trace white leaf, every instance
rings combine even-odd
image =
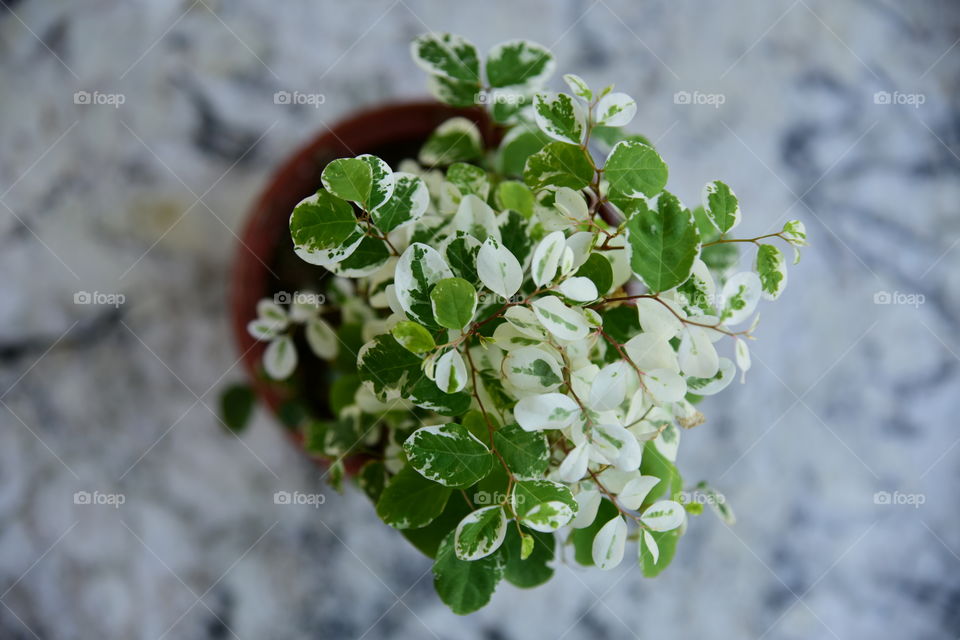
[[[248,323],[247,328],[248,333],[254,338],[259,341],[267,341],[272,340],[284,330],[287,324],[286,320],[279,322],[259,318]]]
[[[583,444],[572,449],[563,460],[560,465],[557,472],[557,476],[561,481],[569,483],[579,482],[586,474],[589,460],[589,445]]]
[[[745,375],[751,366],[751,358],[748,345],[744,340],[737,338],[735,346],[735,356],[737,365],[741,371],[741,383],[745,381]]]
[[[698,381],[692,381],[688,380],[688,391],[695,394],[703,396],[715,395],[727,387],[732,381],[735,376],[736,368],[731,360],[722,356],[719,360],[719,369],[718,374],[700,387]]]
[[[656,335],[667,340],[677,335],[683,327],[683,322],[672,313],[671,309],[682,315],[670,302],[665,300],[661,302],[656,299],[646,298],[639,298],[636,302],[640,325],[644,332]]]
[[[585,221],[589,214],[589,210],[584,196],[579,192],[567,187],[561,187],[556,191],[554,204],[564,215],[577,221]]]
[[[682,525],[686,518],[686,513],[682,505],[672,500],[661,500],[650,506],[641,516],[641,521],[653,531],[668,531],[676,528]]]
[[[511,298],[520,288],[523,276],[521,267],[516,257],[496,240],[488,237],[479,250],[477,258],[477,268],[478,276],[483,284],[490,290],[506,299]]]
[[[586,320],[582,313],[568,307],[562,303],[560,299],[554,296],[546,296],[533,301],[532,306],[537,317],[543,326],[558,339],[568,341],[576,341],[581,340],[587,336],[590,330]]]
[[[526,392],[543,393],[555,390],[563,381],[561,367],[552,354],[535,346],[526,346],[511,351],[504,360],[502,369],[505,373],[508,381],[518,389]]]
[[[626,472],[636,471],[641,463],[642,455],[642,447],[633,435],[625,428],[616,424],[602,424],[593,426],[591,433],[591,440],[593,447],[593,451],[602,463],[615,465],[619,470]]]
[[[491,237],[500,242],[501,238],[500,230],[497,224],[495,211],[477,195],[469,194],[462,198],[453,219],[453,226],[455,230],[462,231],[476,238],[482,242]]]
[[[587,404],[593,411],[608,411],[613,410],[620,406],[626,397],[628,388],[636,385],[636,372],[627,362],[620,360],[604,366],[599,372],[592,384],[589,399]]]
[[[643,381],[651,395],[658,401],[662,403],[676,402],[682,399],[686,393],[686,382],[680,375],[672,371],[665,369],[655,369],[646,371]]]
[[[555,392],[525,397],[518,401],[514,409],[514,416],[518,424],[526,431],[534,431],[546,429],[560,429],[570,425],[579,413],[579,408],[574,400],[563,394]]]
[[[598,490],[588,489],[582,491],[575,496],[579,508],[575,517],[570,526],[575,529],[580,529],[590,526],[595,520],[602,498]]]
[[[645,530],[643,532],[643,542],[649,550],[655,565],[659,560],[659,548],[657,542],[649,531]]]
[[[579,97],[587,101],[591,100],[593,96],[588,86],[584,80],[575,74],[564,74],[563,79],[572,92]]]
[[[516,305],[508,308],[504,314],[505,320],[522,334],[535,339],[542,340],[546,340],[546,333],[533,311],[529,308],[525,306]]]
[[[571,300],[578,302],[589,302],[597,299],[599,296],[595,283],[587,277],[577,276],[567,279],[559,285],[558,290],[562,295]]]
[[[601,98],[596,107],[596,124],[601,126],[620,127],[626,126],[632,120],[636,113],[637,107],[635,100],[626,94],[618,92],[613,92]]]
[[[574,260],[573,259],[572,269],[577,269],[583,265],[590,257],[595,238],[593,233],[585,231],[573,233],[566,241],[567,246],[572,251]]]
[[[456,349],[452,349],[438,358],[434,367],[434,378],[438,388],[446,393],[454,393],[463,389],[466,384],[467,378],[467,374],[465,364],[463,358]]]
[[[754,311],[761,296],[762,289],[761,282],[756,273],[750,272],[740,272],[731,277],[723,286],[721,296],[723,303],[723,318],[725,323],[729,325],[735,325],[747,319]]]
[[[258,301],[256,308],[257,310],[258,319],[277,324],[280,330],[284,329],[288,326],[287,314],[284,308],[268,298],[265,298]]]
[[[555,93],[539,93],[534,95],[533,107],[536,124],[547,136],[559,141],[578,145],[582,143],[586,130],[586,114],[581,104],[568,96]],[[564,117],[562,124],[544,115],[543,110],[553,108],[568,101],[572,110],[571,114],[572,118],[572,123]],[[571,131],[565,130],[562,126],[571,126]]]
[[[624,350],[633,363],[642,371],[646,371],[654,369],[665,369],[675,372],[680,371],[676,353],[666,338],[656,334],[644,332],[635,336],[623,345]]]
[[[337,354],[339,341],[335,331],[327,322],[320,318],[313,318],[307,322],[305,334],[308,344],[315,355],[322,359],[331,360],[335,358]]]
[[[681,369],[685,375],[700,378],[711,378],[717,373],[719,366],[719,357],[705,329],[695,326],[689,326],[683,331],[678,352],[678,358]]]
[[[534,250],[531,265],[531,270],[534,282],[538,286],[542,286],[553,280],[557,271],[563,251],[566,247],[563,231],[554,231],[543,238]]]
[[[462,519],[456,528],[454,536],[454,547],[456,555],[461,561],[475,561],[490,555],[500,548],[506,535],[508,522],[501,506],[495,505],[477,509]],[[475,524],[491,510],[497,510],[497,527],[492,537],[479,541],[477,548],[468,551],[461,543],[461,535],[465,528]]]
[[[619,565],[623,558],[627,534],[627,524],[623,517],[619,515],[609,521],[599,530],[594,539],[592,547],[592,557],[596,566],[603,570],[610,570]]]
[[[639,509],[645,499],[649,493],[661,480],[654,476],[640,476],[629,481],[625,487],[618,494],[618,500],[625,508],[633,510]]]
[[[266,372],[271,379],[281,380],[288,378],[296,368],[298,359],[295,347],[289,336],[284,335],[270,342],[263,354],[263,364]]]

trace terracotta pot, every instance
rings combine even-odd
[[[495,143],[497,134],[483,111],[478,109],[459,109],[433,102],[416,102],[388,105],[362,112],[321,133],[282,164],[270,179],[253,207],[240,235],[241,240],[231,274],[230,320],[238,352],[256,392],[275,413],[291,394],[288,387],[264,380],[257,374],[266,344],[255,340],[247,333],[246,325],[256,317],[257,301],[280,291],[295,291],[304,284],[286,276],[293,262],[294,268],[314,278],[320,278],[325,270],[302,262],[294,255],[288,225],[291,212],[299,201],[317,191],[321,184],[320,176],[324,167],[333,159],[369,153],[377,155],[394,167],[404,158],[415,158],[420,147],[432,131],[449,118],[462,115],[478,124],[488,144]],[[277,266],[285,264],[289,267],[285,271]]]

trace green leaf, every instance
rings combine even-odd
[[[458,107],[470,107],[475,105],[482,89],[477,81],[456,80],[438,75],[431,75],[428,79],[428,88],[431,94],[443,103]]]
[[[426,479],[408,464],[396,474],[382,492],[376,508],[378,516],[387,524],[398,529],[407,529],[424,527],[441,514],[451,493],[451,489]]]
[[[475,561],[463,561],[456,557],[454,539],[455,532],[451,531],[439,546],[433,567],[434,585],[441,600],[450,607],[453,612],[460,615],[472,613],[486,605],[504,574],[504,563],[502,554],[497,553]]]
[[[381,495],[386,484],[386,475],[385,466],[383,462],[376,460],[371,460],[364,464],[357,476],[357,481],[358,485],[368,496],[375,504]]]
[[[700,257],[711,270],[722,272],[735,266],[739,261],[739,251],[736,243],[722,243],[714,245],[702,247]],[[694,210],[695,219],[701,236],[701,243],[706,244],[719,238],[721,234],[710,220],[702,206]]]
[[[519,212],[524,218],[529,219],[533,215],[534,203],[534,198],[532,193],[528,187],[521,182],[515,181],[503,181],[498,185],[497,192],[497,201],[501,210],[508,209]]]
[[[420,370],[420,359],[398,343],[392,335],[381,334],[361,348],[358,358],[358,370],[361,380],[368,384],[378,398],[385,399],[388,390],[397,389],[406,384],[411,384],[423,376]]]
[[[479,158],[482,153],[482,139],[479,131],[474,123],[462,117],[455,117],[441,124],[430,136],[419,152],[419,161],[426,166],[447,165],[457,162],[468,161]]]
[[[430,294],[434,316],[438,324],[449,329],[462,330],[469,325],[473,318],[477,307],[477,297],[476,290],[470,282],[460,278],[449,278],[438,281]]]
[[[590,525],[584,528],[574,530],[571,535],[575,552],[575,561],[584,566],[594,566],[592,550],[594,538],[604,524],[619,515],[618,509],[605,497],[600,503],[595,519]]]
[[[501,143],[497,153],[496,164],[499,172],[507,176],[523,176],[524,168],[528,158],[542,149],[546,144],[550,142],[550,138],[538,130],[530,129],[520,125],[509,130]]]
[[[512,505],[521,523],[532,529],[543,532],[552,532],[568,524],[578,510],[578,505],[571,492],[565,485],[547,480],[528,480],[516,482],[511,497]]]
[[[475,46],[465,39],[457,35],[446,33],[439,34],[429,33],[418,37],[412,42],[411,53],[415,63],[429,73],[457,80],[479,83],[480,79],[479,68],[479,57]]]
[[[484,478],[490,471],[494,463],[494,456],[486,446],[461,425],[454,423],[444,425],[420,427],[402,445],[411,465],[424,477],[448,487],[459,488],[469,487]]]
[[[580,104],[569,95],[564,93],[550,94],[544,93],[535,95],[533,104],[536,123],[541,130],[552,138],[559,141],[578,145],[583,142],[586,132],[586,115]]]
[[[506,534],[508,521],[503,509],[499,504],[480,508],[467,515],[457,526],[454,539],[456,556],[461,560],[474,561],[489,556],[500,548]]]
[[[467,281],[476,286],[480,283],[476,265],[477,257],[481,245],[474,237],[462,231],[457,231],[448,242],[443,250],[443,254],[454,275]]]
[[[639,333],[641,329],[638,316],[637,309],[631,305],[621,305],[607,310],[603,315],[603,327],[604,331],[620,344],[624,344]]]
[[[417,354],[421,354],[431,351],[435,348],[436,344],[432,334],[421,325],[415,322],[409,321],[400,321],[391,330],[391,334],[399,344],[412,353]]]
[[[406,391],[407,398],[417,406],[442,415],[451,417],[462,416],[469,408],[472,401],[472,396],[464,391],[452,393],[447,393],[439,389],[436,383],[424,375],[414,386]]]
[[[324,168],[321,178],[324,188],[331,193],[341,199],[355,202],[365,207],[370,198],[373,181],[373,172],[370,164],[359,158],[342,158],[333,161]]]
[[[526,184],[536,191],[548,186],[567,187],[578,191],[589,185],[594,176],[594,170],[583,149],[577,145],[560,142],[552,142],[528,158],[523,173]]]
[[[447,170],[446,177],[447,181],[455,185],[460,192],[461,196],[465,196],[469,194],[473,194],[477,196],[482,200],[486,201],[489,193],[489,181],[486,172],[481,168],[471,164],[461,162],[452,164]]]
[[[356,248],[347,258],[331,266],[330,270],[343,277],[363,277],[372,273],[382,266],[389,259],[390,254],[383,240],[369,236],[365,236]]]
[[[613,283],[613,271],[609,260],[604,256],[598,253],[592,253],[576,273],[575,276],[589,278],[596,286],[597,290],[601,296],[608,293]]]
[[[513,422],[494,432],[494,444],[512,473],[519,478],[533,479],[542,477],[546,473],[549,463],[549,448],[544,432],[527,432]]]
[[[650,209],[645,200],[637,199],[627,222],[628,241],[631,247],[631,266],[634,273],[641,277],[651,291],[655,293],[670,289],[684,282],[689,276],[699,248],[699,234],[691,212],[682,208],[678,199],[668,192],[662,192],[657,200],[656,209]]]
[[[501,214],[499,222],[503,246],[517,258],[518,262],[523,263],[532,248],[532,240],[529,231],[528,219],[521,214],[511,209]]]
[[[401,534],[417,549],[430,558],[435,558],[440,544],[446,536],[454,531],[457,525],[472,509],[463,496],[458,492],[453,492],[450,497],[442,513],[427,525],[421,528],[401,530]]]
[[[554,569],[551,565],[555,558],[555,534],[532,531],[524,529],[523,539],[515,526],[510,526],[503,546],[505,558],[505,579],[517,587],[530,588],[546,583],[554,574]],[[523,546],[525,542],[530,551],[527,556],[523,556]]]
[[[523,40],[515,40],[498,44],[489,51],[485,67],[488,83],[493,87],[528,87],[542,85],[554,70],[554,60],[550,51],[537,43]]]
[[[632,199],[640,196],[653,197],[662,191],[667,182],[668,176],[667,166],[656,151],[651,147],[640,142],[622,141],[615,145],[607,159],[604,169],[604,174],[610,185],[610,190]]]
[[[737,198],[729,187],[721,181],[717,180],[705,186],[702,196],[704,209],[708,218],[721,233],[725,233],[733,229],[740,222],[740,211]]]
[[[417,220],[423,215],[429,204],[429,192],[426,185],[420,177],[406,173],[399,172],[394,174],[394,189],[391,198],[370,214],[374,223],[380,232],[387,233]]]
[[[256,399],[252,389],[248,385],[237,384],[229,387],[223,392],[220,398],[220,414],[223,422],[227,428],[234,432],[241,432],[246,426],[253,411]]]
[[[651,503],[661,498],[672,500],[679,500],[683,489],[681,476],[676,466],[661,453],[652,441],[645,444],[640,470],[641,475],[658,477],[660,480],[646,497],[645,501]]]
[[[322,189],[317,194],[299,203],[292,213],[290,221],[290,233],[296,247],[304,251],[330,250],[338,248],[353,235],[360,232],[353,209],[349,203]]]
[[[330,407],[335,416],[338,414],[346,407],[354,404],[356,392],[360,387],[362,383],[360,376],[356,374],[347,374],[337,377],[331,386],[330,391]]]
[[[768,244],[761,244],[758,248],[755,267],[761,281],[764,299],[773,300],[778,298],[785,288],[787,280],[787,275],[785,258],[778,247]]]
[[[670,531],[662,532],[651,531],[649,533],[657,544],[659,555],[656,562],[646,544],[640,544],[638,558],[644,576],[650,578],[658,576],[670,563],[675,555],[677,544],[681,536],[679,528]]]

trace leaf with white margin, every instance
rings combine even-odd
[[[463,117],[454,117],[441,124],[430,136],[419,152],[418,159],[420,163],[427,166],[444,165],[476,159],[482,155],[483,143],[481,134],[475,123]]]
[[[433,32],[417,36],[411,44],[411,54],[415,63],[429,73],[460,81],[480,83],[479,56],[475,46],[463,37],[454,34]]]
[[[333,195],[343,200],[355,202],[365,208],[370,200],[373,183],[373,164],[359,158],[340,158],[332,161],[322,170],[321,181],[324,189]]]
[[[667,340],[676,336],[683,329],[683,323],[674,312],[682,317],[686,316],[682,312],[675,308],[671,302],[660,298],[656,299],[650,298],[641,298],[636,300],[636,306],[640,325],[644,333],[652,334]]]
[[[331,360],[335,358],[338,352],[339,340],[334,330],[326,321],[321,318],[313,318],[307,321],[305,333],[307,342],[312,352],[320,358],[327,360]]]
[[[514,255],[494,238],[488,237],[480,248],[477,257],[477,273],[480,280],[487,288],[506,299],[511,298],[519,289],[522,283],[523,275],[520,263]]]
[[[290,233],[297,253],[302,259],[313,264],[324,264],[343,260],[353,252],[363,239],[364,235],[356,219],[353,208],[349,203],[327,191],[319,192],[300,201],[293,210],[289,222]],[[369,170],[365,163],[359,162],[362,166]]]
[[[546,296],[533,301],[532,306],[539,321],[550,333],[560,340],[571,341],[583,340],[590,332],[589,326],[583,314],[563,304],[561,300],[554,296]]]
[[[506,535],[508,521],[502,507],[498,505],[493,505],[475,510],[462,519],[455,529],[454,546],[456,556],[460,559],[466,561],[474,561],[490,555],[500,548]]]
[[[404,252],[397,263],[394,281],[397,298],[402,308],[411,319],[431,327],[435,326],[430,295],[431,288],[441,280],[453,277],[452,272],[439,252],[424,243],[412,243]]]
[[[672,419],[662,425],[661,436],[653,440],[655,448],[665,458],[671,462],[676,462],[676,458],[679,450],[681,431]]]
[[[510,351],[503,363],[503,369],[509,382],[521,391],[537,393],[543,393],[555,390],[563,381],[561,366],[552,355],[539,347],[529,346]]]
[[[645,372],[643,382],[654,399],[662,403],[676,402],[682,399],[686,393],[686,382],[680,375],[667,369],[653,369]]]
[[[703,482],[697,484],[697,489],[704,494],[707,503],[715,512],[728,527],[736,524],[736,518],[732,508],[727,501],[724,495]]]
[[[639,509],[647,496],[653,488],[660,482],[660,478],[653,476],[640,476],[629,481],[623,489],[617,495],[618,502],[625,508],[633,510]]]
[[[539,345],[543,343],[543,338],[534,338],[517,330],[513,325],[505,322],[498,325],[494,332],[492,338],[495,345],[508,352],[522,347]]]
[[[679,373],[680,369],[676,353],[667,338],[651,333],[642,333],[635,336],[623,345],[624,350],[632,362],[642,371],[647,371],[655,369],[664,369]]]
[[[590,302],[597,299],[599,295],[596,284],[587,277],[572,277],[565,280],[559,285],[557,289],[559,293],[568,299],[577,302]]]
[[[565,187],[578,190],[587,187],[596,173],[584,149],[577,145],[558,141],[553,141],[528,157],[523,168],[523,177],[526,184],[536,192],[550,186]]]
[[[588,527],[592,524],[596,518],[602,497],[598,490],[591,489],[583,489],[575,497],[578,507],[577,515],[570,524],[571,528],[576,529],[580,529]]]
[[[582,143],[586,132],[586,116],[583,107],[570,96],[562,93],[539,93],[534,96],[533,105],[535,120],[539,128],[550,137],[559,141],[578,145]]]
[[[564,482],[571,483],[577,482],[583,478],[587,472],[589,460],[589,444],[583,444],[575,447],[569,452],[559,466],[557,473],[557,478]]]
[[[583,194],[568,187],[561,187],[555,192],[554,206],[558,209],[566,216],[577,221],[585,221],[589,215],[589,209]]]
[[[564,247],[558,267],[560,276],[563,277],[569,276],[573,268],[574,260],[573,250],[568,246],[564,246]]]
[[[601,527],[594,539],[592,545],[592,557],[595,565],[602,570],[611,570],[621,563],[624,555],[627,532],[627,525],[625,520],[621,515],[617,515]]]
[[[467,373],[465,364],[463,358],[456,349],[452,349],[438,358],[434,367],[434,379],[439,389],[446,393],[454,393],[461,390],[465,387],[467,380]]]
[[[376,210],[390,199],[394,190],[394,173],[388,164],[383,160],[376,156],[369,154],[363,154],[356,157],[370,166],[372,179],[369,197],[365,204],[368,210]]]
[[[739,224],[741,217],[738,201],[732,190],[722,181],[717,180],[706,185],[703,190],[701,198],[705,213],[711,222],[722,234],[730,231]]]
[[[639,141],[625,140],[617,143],[608,156],[604,169],[604,174],[608,181],[611,190],[630,198],[644,196],[652,198],[663,190],[668,178],[668,168],[658,153],[650,146]]]
[[[275,338],[285,329],[287,324],[286,320],[279,322],[271,320],[265,320],[261,318],[249,322],[246,327],[248,334],[258,341],[269,341]]]
[[[678,351],[678,359],[681,369],[685,375],[700,378],[712,378],[717,372],[719,368],[719,358],[706,329],[695,326],[689,326],[683,331]]]
[[[591,431],[591,439],[593,452],[603,463],[615,465],[617,469],[627,472],[636,471],[639,467],[642,457],[642,447],[631,432],[619,425],[613,424],[604,424],[600,425],[594,425]]]
[[[781,231],[781,235],[787,242],[796,247],[808,246],[807,237],[804,222],[797,220],[791,220],[785,223]]]
[[[574,259],[572,266],[573,269],[578,269],[584,265],[592,256],[591,249],[593,248],[596,237],[592,232],[581,231],[573,234],[566,240],[567,247],[571,250]]]
[[[693,264],[690,277],[677,289],[677,293],[685,298],[686,306],[695,308],[702,313],[713,313],[716,302],[716,285],[707,265],[698,257]]]
[[[643,544],[646,546],[650,553],[654,564],[658,563],[659,559],[659,547],[653,535],[649,531],[645,530],[643,532]]]
[[[403,449],[411,466],[426,479],[453,488],[466,488],[478,482],[488,475],[494,464],[494,456],[484,443],[471,434],[465,427],[456,423],[449,423],[443,425],[425,426],[414,431],[403,443]]]
[[[745,375],[751,366],[751,358],[748,345],[744,340],[737,338],[735,346],[735,353],[736,363],[741,371],[741,383],[745,382]]]
[[[760,278],[762,286],[762,297],[767,300],[775,300],[780,297],[787,284],[787,270],[784,256],[778,247],[768,244],[761,244],[758,248],[755,264],[755,269]]]
[[[545,340],[547,336],[546,332],[532,310],[525,306],[516,305],[508,308],[503,316],[507,322],[521,333],[532,338],[540,340]]]
[[[585,81],[575,74],[564,74],[563,79],[567,85],[575,95],[586,101],[592,100],[593,94]]]
[[[529,480],[516,482],[511,497],[511,505],[520,522],[533,530],[548,533],[567,525],[575,516],[578,505],[572,493],[565,485],[547,480]]]
[[[548,429],[561,429],[570,425],[579,413],[579,407],[573,399],[561,393],[554,392],[538,395],[528,396],[519,400],[514,409],[514,416],[517,423],[526,431],[532,431]]]
[[[554,279],[564,248],[566,248],[565,237],[562,231],[554,231],[543,238],[534,251],[531,266],[531,271],[534,282],[537,286],[542,286]]]
[[[483,243],[490,236],[500,242],[501,236],[496,220],[496,214],[488,204],[474,194],[468,194],[462,198],[452,222],[454,229],[467,233]]]
[[[263,365],[266,372],[269,377],[276,380],[282,380],[288,378],[296,368],[298,360],[296,349],[290,337],[283,335],[270,342],[263,354]]]
[[[741,272],[732,276],[724,285],[721,292],[722,306],[723,310],[721,318],[724,323],[730,325],[735,325],[747,319],[755,310],[761,296],[762,286],[759,276],[752,272]]]
[[[555,66],[553,55],[548,49],[537,43],[526,40],[512,40],[495,45],[488,53],[485,69],[489,85],[496,88],[507,87],[528,88],[541,86],[553,73]]]
[[[625,93],[616,92],[605,95],[598,103],[596,109],[596,124],[600,126],[619,127],[627,126],[636,114],[637,108],[635,100]]]
[[[371,213],[374,224],[381,232],[386,233],[411,224],[420,219],[428,208],[430,199],[429,192],[425,182],[419,177],[409,173],[397,172],[393,174],[394,188],[391,197],[383,204]]]
[[[683,524],[686,518],[683,506],[677,502],[670,500],[661,500],[650,506],[641,516],[641,521],[651,530],[661,532],[675,529]]]
[[[736,368],[733,362],[728,358],[720,357],[718,372],[712,377],[708,379],[700,378],[687,378],[688,392],[702,396],[715,395],[727,387],[732,381],[735,376]]]
[[[625,398],[629,387],[635,386],[637,378],[635,371],[627,362],[620,360],[604,366],[599,372],[593,382],[587,404],[593,411],[607,411],[614,410],[622,404]]]
[[[269,298],[263,298],[257,302],[256,308],[258,319],[264,320],[277,325],[282,330],[288,326],[288,315],[284,308]]]
[[[462,278],[451,278],[438,281],[430,293],[433,314],[436,321],[440,326],[450,329],[459,330],[465,329],[473,319],[476,311],[478,302],[476,292],[472,284]]]

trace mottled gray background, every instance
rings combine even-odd
[[[959,391],[960,113],[957,108],[960,11],[953,1],[785,0],[758,2],[575,0],[534,2],[161,0],[3,1],[0,11],[0,606],[0,639],[260,638],[955,638],[960,636]],[[731,529],[709,514],[692,522],[673,567],[657,581],[644,580],[630,562],[609,573],[560,566],[550,585],[527,593],[504,584],[484,611],[464,619],[451,615],[431,591],[428,561],[378,521],[365,497],[354,490],[335,495],[263,411],[241,439],[223,432],[212,411],[221,387],[242,378],[227,328],[226,279],[245,212],[277,163],[308,138],[358,108],[425,94],[424,78],[407,56],[409,39],[426,29],[462,32],[485,49],[502,40],[524,36],[555,48],[560,68],[598,84],[613,82],[639,99],[635,127],[653,139],[672,168],[671,188],[690,204],[704,183],[720,176],[736,188],[744,214],[743,233],[764,233],[791,216],[805,221],[813,244],[778,304],[765,304],[749,380],[706,402],[709,422],[686,435],[678,464],[690,480],[711,479],[728,495],[740,518]],[[321,509],[273,505],[277,489],[327,492]],[[273,104],[277,90],[324,94],[320,109]],[[77,490],[124,494],[122,507],[74,505]],[[76,291],[123,293],[121,307],[73,304]],[[74,104],[77,90],[123,95],[121,106]],[[678,91],[723,95],[720,107],[675,104]],[[875,304],[876,293],[897,292],[923,304]],[[877,491],[895,492],[894,504],[876,504]],[[879,90],[902,104],[876,104]]]

